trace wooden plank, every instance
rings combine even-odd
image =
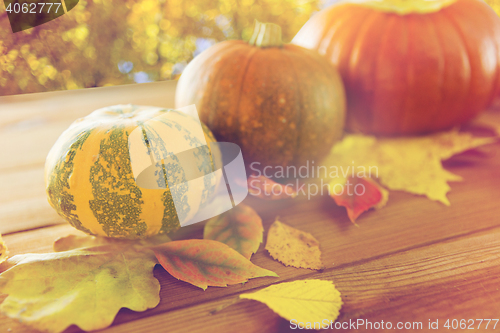
[[[34,166],[43,167],[48,152],[61,133],[75,120],[86,115],[99,108],[117,104],[126,104],[149,105],[171,108],[175,107],[174,101],[176,81],[166,81],[152,83],[127,85],[123,86],[53,92],[40,94],[32,94],[0,97],[0,170],[25,168]]]
[[[210,304],[215,299],[230,299],[235,294],[265,286],[276,282],[307,278],[332,278],[337,284],[342,293],[348,296],[349,301],[344,308],[345,313],[349,313],[351,317],[372,312],[388,299],[404,300],[412,295],[412,288],[417,289],[419,294],[433,286],[436,293],[442,292],[442,288],[461,281],[458,277],[466,272],[470,277],[465,277],[475,282],[480,276],[482,285],[490,292],[490,280],[496,271],[486,274],[499,260],[497,254],[499,245],[497,241],[500,234],[500,228],[473,233],[467,233],[458,238],[453,236],[447,241],[434,243],[424,242],[420,244],[408,243],[407,249],[401,248],[396,251],[392,248],[385,254],[380,254],[379,249],[372,247],[371,257],[367,258],[352,256],[356,247],[364,247],[364,244],[355,244],[350,248],[336,247],[335,242],[325,242],[320,240],[325,258],[330,258],[326,253],[335,252],[335,258],[349,258],[319,274],[307,270],[285,267],[269,258],[262,247],[252,260],[258,265],[275,271],[280,275],[280,279],[266,278],[252,280],[244,285],[232,286],[228,288],[209,288],[206,292],[172,278],[160,268],[156,269],[155,274],[162,284],[161,296],[163,300],[158,307],[143,314],[126,311],[117,318],[117,323],[124,322],[162,313],[173,313],[171,318],[178,316],[177,312],[186,309],[195,315],[205,307],[199,304],[208,302],[210,307],[215,308],[223,303]],[[55,238],[71,233],[79,233],[67,224],[33,231],[8,235],[4,238],[12,254],[31,252],[47,252],[51,250],[51,243]],[[200,227],[192,228],[191,237],[199,236]],[[461,283],[460,288],[471,288],[474,286]],[[480,291],[480,302],[488,302]],[[4,327],[4,320],[11,320],[3,317],[0,327]],[[477,276],[472,273],[476,270],[480,272]],[[189,318],[189,322],[196,322],[193,318]],[[362,229],[350,226],[353,230]],[[271,221],[267,220],[266,229]],[[380,312],[386,315],[392,312]],[[200,324],[210,319],[205,318]],[[262,315],[260,308],[258,316]],[[234,320],[241,318],[237,315]],[[316,236],[321,238],[321,233]]]
[[[300,278],[333,280],[342,294],[344,304],[338,321],[342,323],[361,319],[372,322],[389,321],[395,325],[399,322],[421,322],[425,332],[428,328],[429,318],[432,322],[439,320],[441,330],[446,319],[454,319],[499,318],[500,310],[500,258],[498,254],[500,250],[500,227],[476,234],[472,237],[466,236],[447,241],[389,255],[355,264],[348,264],[319,273],[310,273]],[[237,326],[238,332],[278,332],[290,327],[289,322],[280,318],[264,305],[251,301],[241,301],[237,304],[230,305],[241,291],[238,286],[232,286],[225,289],[232,290],[231,294],[219,298],[213,297],[208,300],[201,300],[189,306],[178,306],[160,314],[150,315],[153,311],[142,314],[145,318],[137,319],[131,311],[122,310],[116,320],[114,326],[101,331],[110,333],[145,332],[161,331],[167,328],[169,332],[194,332],[207,330],[221,332],[233,332]],[[175,303],[170,294],[171,290],[163,291],[167,287],[162,284],[162,299],[160,306]],[[212,315],[214,310],[224,306],[228,306]],[[381,330],[361,329],[361,331],[385,331]],[[73,327],[67,333],[79,331]],[[201,295],[207,293],[199,290],[196,292]],[[253,291],[255,287],[244,291]]]
[[[247,197],[246,202],[253,206],[262,217],[266,231],[277,215],[286,223],[311,233],[320,241],[326,270],[321,272],[286,267],[270,258],[262,246],[252,260],[255,264],[276,271],[281,277],[254,279],[245,284],[223,288],[210,288],[205,291],[175,279],[159,268],[154,270],[162,286],[160,306],[144,313],[122,310],[109,332],[164,331],[166,327],[173,331],[195,331],[205,329],[227,331],[257,331],[270,332],[287,329],[290,325],[258,302],[246,301],[233,305],[213,315],[207,314],[214,309],[231,302],[237,294],[257,289],[273,283],[308,278],[334,279],[346,302],[339,320],[359,319],[382,320],[420,320],[452,318],[467,319],[473,316],[485,318],[500,313],[498,288],[500,268],[499,262],[500,208],[497,201],[500,196],[500,143],[484,148],[485,154],[463,154],[446,161],[447,169],[462,176],[465,181],[451,184],[450,207],[402,192],[391,192],[389,203],[384,209],[363,214],[355,227],[347,218],[344,208],[335,206],[329,197],[270,202]],[[165,103],[166,108],[173,100],[172,83],[154,83],[133,87],[128,86],[53,93],[41,96],[31,95],[0,97],[0,221],[0,230],[12,254],[51,251],[53,241],[60,236],[79,233],[66,223],[50,226],[63,222],[47,204],[43,182],[43,165],[46,154],[57,137],[73,120],[100,106],[115,104],[127,99],[139,104]],[[201,238],[203,224],[197,224],[180,230],[173,238]],[[30,332],[30,330],[4,316],[0,316],[0,331]],[[500,123],[500,112],[488,112],[480,118],[485,122]],[[167,87],[166,98],[162,99],[162,91]]]

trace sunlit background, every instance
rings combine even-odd
[[[64,16],[35,28],[12,34],[2,0],[0,18],[0,95],[5,95],[149,82],[176,78],[192,58],[216,42],[228,39],[249,39],[255,19],[265,22],[273,22],[282,26],[285,41],[289,41],[314,12],[333,2],[322,0],[118,0],[80,0],[79,4]]]
[[[80,0],[79,4],[67,14],[55,20],[28,30],[12,34],[2,0],[0,18],[0,95],[6,95],[149,82],[172,79],[178,77],[188,62],[199,53],[215,43],[227,39],[249,40],[255,20],[278,23],[282,28],[284,41],[288,42],[315,11],[332,4],[335,0],[127,0]],[[498,12],[500,0],[488,0]]]

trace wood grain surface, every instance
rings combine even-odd
[[[264,243],[252,258],[254,264],[278,272],[279,278],[257,278],[244,284],[222,288],[210,287],[205,291],[175,279],[157,265],[154,272],[161,284],[161,302],[156,308],[140,313],[122,308],[112,326],[101,332],[272,332],[291,331],[290,324],[264,305],[252,300],[235,301],[240,293],[256,290],[274,283],[310,278],[333,280],[342,295],[343,305],[338,323],[358,321],[405,323],[422,323],[422,329],[408,330],[427,332],[429,323],[439,320],[439,331],[463,331],[445,329],[443,325],[447,319],[500,319],[500,144],[492,144],[477,151],[464,153],[445,162],[446,169],[463,177],[464,181],[451,184],[450,207],[408,193],[391,191],[386,208],[361,215],[356,226],[349,221],[344,208],[337,207],[329,197],[302,198],[272,202],[249,197],[245,200],[261,214],[266,232],[277,215],[285,223],[310,233],[319,240],[326,269],[319,271],[286,267],[272,259],[264,249]],[[100,107],[127,103],[173,107],[175,82],[160,82],[146,84],[4,97],[0,97],[0,229],[11,255],[32,252],[51,252],[53,240],[66,235],[79,233],[60,218],[48,204],[43,183],[43,170],[45,157],[58,136],[75,120]],[[30,328],[0,314],[0,332],[34,332]],[[173,238],[202,238],[202,223],[181,229]],[[500,108],[493,107],[477,121],[500,124]],[[346,332],[383,330],[361,326],[357,329],[350,328],[337,330]],[[478,329],[476,323],[474,332],[500,332],[500,326]],[[65,332],[80,332],[74,325]]]

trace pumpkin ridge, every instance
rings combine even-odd
[[[251,62],[257,52],[262,50],[260,47],[248,45],[251,47],[251,54],[247,56],[247,61],[242,75],[241,82],[238,93],[237,98],[237,102],[234,104],[237,106],[236,109],[237,110],[234,118],[236,119],[236,127],[237,131],[233,132],[236,137],[236,142],[241,142],[241,134],[240,136],[241,130],[241,108],[240,106],[242,98],[243,90],[246,81],[245,79],[247,75]]]
[[[91,234],[93,234],[90,230],[83,226],[79,219],[77,212],[77,208],[74,202],[74,195],[71,193],[70,178],[73,172],[73,163],[75,155],[75,151],[79,149],[81,150],[83,145],[91,134],[93,131],[89,131],[80,137],[81,132],[72,136],[76,139],[69,147],[66,156],[60,156],[54,167],[55,172],[50,174],[49,178],[47,181],[47,190],[49,202],[59,215],[67,220],[73,227]]]
[[[373,82],[377,82],[377,80],[379,73],[378,69],[381,68],[380,63],[384,60],[381,55],[383,50],[384,50],[385,44],[389,42],[389,36],[387,32],[391,29],[391,22],[394,26],[397,18],[391,15],[387,20],[384,20],[385,24],[385,27],[381,28],[382,34],[381,32],[382,37],[378,48],[375,52],[375,56],[374,69],[372,74],[373,76]],[[374,126],[377,127],[376,119],[381,119],[375,115],[378,109],[377,96],[381,90],[376,88],[378,87],[374,87],[373,98],[373,107],[372,112],[369,112],[369,114],[373,115],[370,121],[373,122]],[[382,94],[386,94],[386,92],[382,91]],[[383,90],[387,88],[383,87]]]
[[[457,30],[455,25],[451,21],[445,14],[443,10],[442,15],[434,17],[434,22],[440,20],[444,22],[451,27],[454,34],[456,40],[458,40],[457,46],[463,50],[462,52],[466,59],[467,65],[466,69],[464,64],[460,66],[460,71],[462,74],[467,73],[467,75],[463,75],[467,79],[462,81],[461,81],[459,86],[454,88],[457,90],[464,90],[469,91],[471,83],[471,70],[469,55],[463,39]],[[455,102],[450,109],[456,112],[462,112],[463,108],[468,97],[466,93],[462,94],[456,94],[455,99],[454,97]],[[442,128],[442,124],[447,121],[443,117],[449,118],[450,115],[443,114],[439,114],[434,120],[433,124],[434,128]],[[438,37],[441,42],[443,46],[443,51],[446,51],[444,40],[445,36],[443,36],[441,31],[437,31]],[[449,58],[445,56],[444,63]],[[446,69],[446,66],[443,67]],[[446,102],[449,104],[449,101]]]
[[[341,24],[344,22],[339,20],[348,20],[353,18],[357,13],[348,11],[348,16],[344,15],[344,16],[338,14],[342,13],[335,13],[338,15],[335,15],[338,19],[336,21],[337,25],[333,25],[327,29],[324,29],[324,33],[319,41],[321,42],[317,45],[317,49],[320,54],[325,55],[330,58],[333,53],[332,50],[335,44],[331,42],[331,38],[327,38],[327,36],[332,36],[339,32],[339,29],[343,28],[346,30],[353,30],[347,26]],[[366,11],[366,16],[368,15],[369,11]],[[348,9],[347,5],[343,7]],[[333,28],[334,32],[331,32]]]
[[[155,225],[148,223],[148,234],[155,234],[161,232],[173,231],[180,227],[179,221],[170,191],[167,180],[165,177],[166,173],[165,166],[162,167],[164,183],[166,186],[165,192],[161,189],[148,189],[142,188],[141,191],[143,197],[148,197],[147,201],[143,198],[144,204],[142,205],[141,220],[145,221],[160,222]],[[143,134],[143,139],[148,149],[152,165],[155,164],[158,168],[158,161],[155,161],[152,155],[153,154],[151,146],[152,145],[146,131],[147,124],[139,124],[140,127]],[[159,201],[163,203],[163,212],[157,212],[162,217],[156,216],[153,217],[149,215],[153,213],[155,207],[147,207],[148,203],[154,203]],[[159,179],[157,181],[158,186],[163,185],[163,181],[160,181],[161,175],[157,175]],[[174,213],[169,215],[168,212],[173,212]]]
[[[91,178],[101,174],[103,180],[108,182],[95,182],[92,188],[93,200],[89,200],[89,206],[98,220],[107,236],[114,237],[126,234],[131,235],[144,236],[148,228],[146,222],[140,220],[140,214],[142,210],[142,194],[140,190],[136,185],[135,180],[131,177],[132,173],[130,161],[122,161],[120,157],[128,155],[128,133],[123,126],[113,126],[108,132],[109,135],[101,140],[100,147],[100,156],[90,169],[90,174]],[[112,151],[116,154],[102,153],[107,151]],[[122,151],[126,148],[126,154]],[[129,196],[133,193],[134,197]]]
[[[451,24],[454,28],[465,51],[467,56],[467,61],[469,65],[470,70],[470,74],[468,77],[468,83],[467,96],[464,100],[465,103],[462,106],[462,110],[469,107],[470,103],[471,95],[472,92],[471,88],[473,77],[474,68],[471,61],[471,54],[464,35],[462,31],[455,20],[449,16],[448,11],[443,11],[443,15]]]
[[[301,141],[300,140],[302,137],[301,133],[302,127],[302,123],[304,115],[304,99],[302,95],[303,94],[303,90],[296,86],[296,90],[300,92],[298,95],[299,103],[299,107],[297,111],[298,115],[298,121],[296,122],[296,126],[295,130],[296,134],[296,141],[294,149],[297,153],[295,155],[292,160],[292,164],[295,165],[297,164],[299,160],[302,160],[302,156],[299,149]],[[281,52],[283,53],[283,57],[287,59],[290,65],[291,71],[294,78],[295,78],[294,82],[297,86],[298,80],[298,75],[294,64],[292,60],[286,52]],[[288,47],[284,49],[288,52]]]
[[[440,51],[440,58],[443,62],[443,67],[440,74],[440,83],[439,87],[440,95],[440,99],[439,106],[431,119],[431,124],[435,124],[437,119],[439,118],[440,114],[439,110],[444,101],[444,87],[446,68],[446,60],[447,60],[443,46],[441,37],[439,34],[434,17],[435,16],[429,16],[428,19],[436,37]]]
[[[352,78],[355,72],[354,78],[360,76],[354,71],[359,69],[359,66],[357,64],[359,61],[360,45],[363,45],[362,41],[365,39],[370,29],[371,24],[378,18],[381,14],[375,11],[371,11],[373,12],[369,12],[365,20],[360,26],[355,35],[351,50],[350,55],[348,62],[348,75]],[[351,114],[347,112],[347,117],[349,124],[355,117],[363,119],[362,125],[359,125],[359,119],[355,123],[356,130],[359,130],[359,126],[362,128],[366,126],[364,124],[372,122],[372,114],[369,109],[367,111],[363,106],[362,110],[355,110],[356,115]],[[350,87],[354,84],[351,79],[351,82],[346,82],[346,86]],[[353,96],[348,94],[348,100],[352,102]],[[361,117],[359,116],[361,111]]]
[[[500,89],[500,64],[500,52],[499,45],[495,43],[496,53],[497,57],[496,59],[497,65],[495,69],[495,80],[493,84],[494,89],[491,90],[490,96],[488,99],[487,105],[490,105],[496,97],[497,96]],[[488,30],[489,34],[492,39],[495,39],[495,31],[491,31],[491,25],[488,25]],[[484,3],[483,4],[487,10],[487,11],[491,11],[493,15],[497,15],[488,4]],[[499,25],[497,22],[497,26]]]
[[[168,185],[168,180],[165,178],[167,174],[166,168],[159,155],[154,158],[156,167],[162,167],[163,175],[163,181],[159,179],[162,176],[158,174],[158,184],[165,184],[167,189],[162,198],[164,209],[161,229],[168,230],[173,226],[177,228],[180,226],[179,221],[179,216],[184,217],[187,215],[191,207],[187,204],[183,210],[179,211],[173,202],[174,194],[179,203],[181,198],[184,203],[185,201],[185,195],[187,191],[187,185],[178,186],[176,187],[178,191],[176,193],[172,193]],[[158,146],[152,148],[151,152],[161,152],[162,156],[168,156],[172,153],[167,151],[159,134],[155,129],[145,126],[144,129],[146,131],[148,139],[150,145],[158,144]],[[175,165],[173,170],[171,166],[168,171],[171,172],[179,173],[180,182],[185,182],[186,178],[184,170],[177,165]],[[169,127],[176,126],[173,124],[162,121],[160,122]],[[174,221],[169,221],[168,219],[173,212]],[[175,155],[171,156],[176,159]]]
[[[219,100],[217,97],[217,101],[211,103],[210,96],[219,94],[220,87],[209,83],[211,82],[207,80],[207,82],[204,86],[205,90],[208,86],[209,89],[207,94],[203,98],[201,102],[202,107],[200,109],[203,118],[203,105],[208,104],[208,112],[206,118],[208,119],[200,119],[203,121],[212,129],[221,126],[221,120],[215,117],[216,111],[218,107],[217,104]],[[225,44],[229,46],[225,49],[223,48],[218,56],[220,57],[220,61],[226,60],[221,68],[222,68],[231,64],[226,59],[232,55],[230,54],[236,50],[248,47],[248,44],[244,43],[230,44]],[[221,77],[225,74],[223,70],[219,70],[214,76],[213,81],[220,82]],[[207,61],[203,59],[203,64],[206,66]],[[217,141],[221,139],[220,137],[217,137]],[[216,86],[218,89],[214,89]],[[210,74],[213,73],[209,71]],[[235,134],[233,130],[233,135]]]
[[[409,19],[406,21],[408,29],[408,53],[407,78],[406,86],[410,88],[406,90],[406,94],[404,96],[403,113],[401,119],[400,127],[404,132],[408,126],[411,126],[411,111],[414,107],[412,100],[415,84],[415,76],[419,74],[416,72],[414,62],[419,60],[415,56],[415,40],[413,36],[419,33],[418,31],[415,31],[415,24],[414,20]]]

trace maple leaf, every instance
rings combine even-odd
[[[239,253],[231,248],[227,245],[217,241],[204,239],[191,239],[185,240],[173,241],[153,248],[158,260],[165,270],[178,279],[192,284],[205,290],[209,286],[216,286],[223,287],[248,281],[247,279],[266,276],[279,277],[276,273],[262,268],[255,265]]]
[[[270,200],[277,200],[293,198],[297,196],[297,192],[289,185],[283,185],[276,182],[262,175],[258,176],[250,176],[247,181],[248,185],[248,189],[250,194],[261,199]]]
[[[323,269],[324,267],[321,261],[321,252],[319,248],[319,243],[312,235],[289,226],[276,220],[271,226],[268,232],[267,242],[265,247],[273,258],[288,266],[300,268],[319,269]]]
[[[377,177],[381,184],[392,190],[401,190],[415,194],[424,195],[433,200],[439,201],[446,205],[450,204],[446,196],[450,188],[447,181],[461,181],[462,178],[443,169],[441,161],[449,158],[455,154],[497,141],[497,138],[475,138],[472,134],[460,132],[455,129],[450,131],[417,137],[378,138],[356,134],[346,135],[342,141],[335,145],[329,155],[322,163],[328,170],[328,175],[322,177],[328,179],[345,178],[349,175],[359,177]]]
[[[240,298],[256,300],[265,304],[282,317],[290,321],[295,320],[295,323],[323,323],[324,319],[334,321],[337,319],[342,303],[340,293],[331,281],[319,280],[300,280],[298,281],[288,282],[272,285],[253,293],[246,293],[239,296]],[[320,327],[308,327],[318,329]]]
[[[262,221],[259,215],[249,206],[240,203],[239,205],[225,213],[211,219],[207,222],[204,228],[204,239],[209,239],[221,242],[229,246],[241,254],[248,259],[258,250],[259,246],[263,239],[263,230]]]
[[[354,223],[361,213],[371,208],[381,209],[387,202],[388,198],[388,191],[369,178],[363,177],[362,178],[349,176],[345,181],[339,182],[335,179],[329,184],[330,188],[330,196],[333,198],[337,205],[346,207],[349,219]]]
[[[0,307],[3,313],[39,330],[51,332],[60,332],[74,324],[87,331],[105,328],[111,324],[120,308],[125,307],[135,311],[143,311],[156,306],[159,302],[160,284],[153,275],[153,269],[157,262],[152,251],[141,251],[133,247],[120,245],[99,240],[102,246],[43,254],[31,254],[17,255],[7,260],[12,267],[0,274],[0,292],[9,294]],[[77,247],[81,244],[73,244]]]

